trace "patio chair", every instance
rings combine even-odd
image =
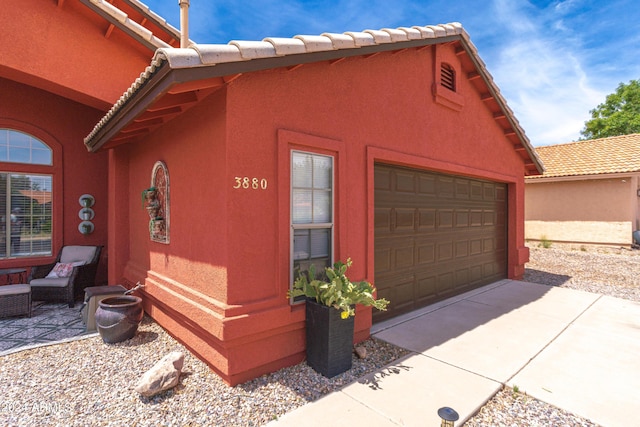
[[[94,286],[95,278],[100,257],[103,246],[64,246],[60,251],[54,263],[32,267],[28,281],[31,287],[33,301],[54,301],[67,302],[70,308],[73,308],[76,297],[82,293],[86,287]]]

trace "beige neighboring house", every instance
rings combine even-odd
[[[575,142],[551,146],[537,147],[536,150],[546,169],[544,175],[525,177],[525,239],[532,241],[544,239],[555,242],[630,246],[633,242],[632,233],[640,228],[640,133],[621,136]]]

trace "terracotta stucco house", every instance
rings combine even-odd
[[[215,370],[228,383],[235,384],[304,359],[304,306],[286,297],[296,273],[315,263],[318,267],[352,257],[351,278],[372,281],[382,296],[392,301],[389,312],[372,314],[370,309],[357,308],[354,342],[367,338],[372,323],[496,280],[521,277],[530,253],[524,243],[524,177],[539,174],[544,168],[460,24],[442,25],[232,42],[224,45],[191,44],[188,48],[158,48],[149,66],[84,139],[89,151],[108,154],[108,236],[109,276],[112,283],[145,283],[143,298],[146,311]],[[141,191],[156,186],[163,228],[141,207]]]
[[[596,244],[630,246],[633,242],[632,233],[640,228],[640,133],[543,147],[535,149],[547,168],[543,175],[526,177],[525,205],[526,239],[534,241],[544,238],[550,241],[581,244]]]
[[[5,7],[0,17],[0,215],[2,222],[0,241],[0,268],[25,267],[52,262],[62,245],[106,245],[108,225],[107,201],[108,152],[90,154],[82,144],[83,138],[148,64],[157,48],[179,45],[179,32],[138,2],[115,0],[110,4],[105,2],[69,0],[25,0],[11,7]],[[95,197],[94,232],[85,235],[79,231],[79,199],[84,193]],[[19,245],[13,245],[15,237],[4,221],[17,207],[21,224]],[[107,284],[107,259],[104,255],[96,280],[98,284]],[[117,20],[113,15],[114,9],[118,11]]]
[[[15,176],[27,176],[33,186],[5,191],[5,222],[13,194],[35,206],[51,206],[42,214],[51,226],[34,231],[48,239],[49,249],[13,252],[7,227],[0,267],[22,267],[50,262],[63,244],[106,245],[98,284],[146,284],[142,294],[146,311],[232,385],[304,359],[304,308],[285,297],[296,272],[352,257],[351,278],[370,280],[391,303],[389,312],[379,313],[358,306],[354,342],[367,338],[371,324],[501,278],[521,278],[529,254],[524,242],[524,177],[540,174],[543,166],[461,25],[455,24],[279,38],[179,48],[180,33],[137,0],[24,0],[19,8],[9,8],[0,17],[3,46],[0,58],[0,152],[0,174],[12,182]],[[79,232],[78,200],[84,193],[95,196],[95,230],[86,235]],[[141,206],[141,191],[156,184],[164,227]]]

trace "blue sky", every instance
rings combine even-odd
[[[468,33],[505,98],[534,146],[562,143],[578,139],[591,110],[604,101],[607,94],[614,92],[618,85],[640,77],[640,5],[637,0],[572,0],[558,1],[536,0],[243,0],[190,0],[190,38],[198,43],[226,43],[232,40],[261,40],[266,37],[291,37],[298,34],[315,34],[420,25],[460,22]],[[155,11],[179,29],[179,9],[177,0],[141,0]]]

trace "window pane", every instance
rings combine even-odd
[[[294,281],[301,274],[307,273],[313,264],[316,271],[316,278],[320,278],[325,277],[325,268],[331,266],[331,229],[299,229],[294,231],[293,277]]]
[[[326,229],[320,230],[310,230],[310,246],[311,258],[328,257],[330,253],[329,250],[330,230]]]
[[[34,149],[32,152],[32,159],[31,163],[36,164],[51,164],[51,152],[47,150]]]
[[[314,156],[313,161],[313,187],[316,188],[331,189],[332,167],[332,159],[328,157],[322,156]]]
[[[294,224],[311,223],[313,219],[312,214],[312,190],[304,190],[294,189],[292,193],[293,204],[292,209],[292,221]]]
[[[30,137],[26,134],[19,132],[13,131],[9,133],[9,145],[13,147],[21,147],[30,148]]]
[[[309,246],[310,248],[310,241],[309,230],[294,230],[294,242],[293,244],[294,248],[293,255],[294,260],[298,260],[309,259],[310,253]]]
[[[9,159],[11,162],[26,163],[30,163],[30,150],[27,148],[23,148],[9,147]]]
[[[4,213],[2,217],[2,233],[0,245],[0,256],[4,257],[41,256],[51,255],[52,195],[52,177],[43,175],[0,174],[0,212]],[[7,195],[6,188],[10,188]],[[7,221],[7,210],[9,220]]]
[[[313,191],[313,223],[330,223],[332,215],[331,202],[331,197],[330,192],[326,191]]]
[[[307,154],[294,152],[292,158],[292,184],[294,188],[312,188],[312,176],[313,172],[312,165],[312,157]]]
[[[21,132],[8,129],[0,129],[0,161],[6,161],[20,163],[52,165],[52,151],[50,147],[37,139],[27,134]]]

